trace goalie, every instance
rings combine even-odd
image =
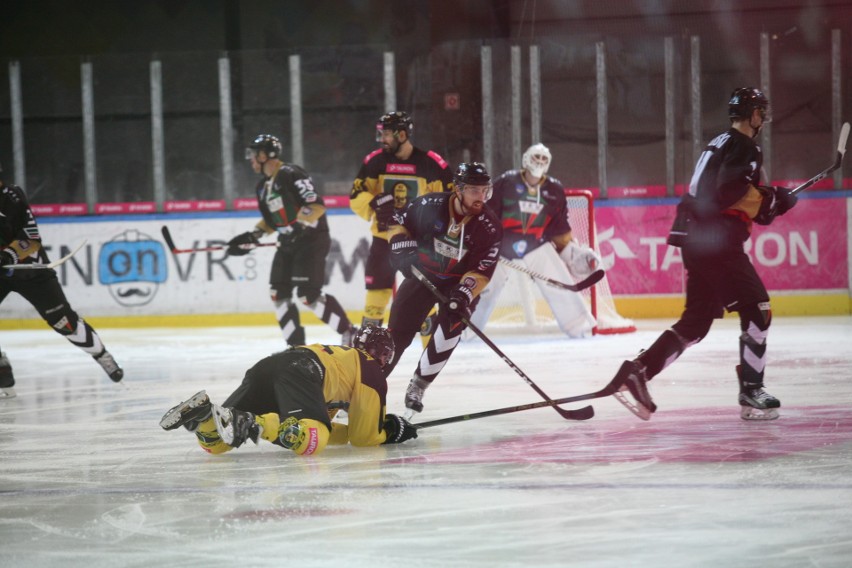
[[[600,267],[600,258],[592,249],[580,245],[573,237],[567,214],[566,200],[562,183],[546,174],[551,162],[551,153],[544,144],[538,143],[528,147],[522,158],[523,169],[506,171],[495,183],[493,195],[488,204],[501,220],[504,232],[501,250],[502,257],[556,281],[571,283],[582,280]],[[537,279],[536,284],[550,307],[561,331],[573,338],[589,335],[597,322],[583,299],[578,293],[549,286]],[[481,294],[479,307],[473,314],[472,321],[480,330],[484,328],[508,279],[511,268],[498,264],[489,285]]]

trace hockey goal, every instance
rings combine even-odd
[[[509,278],[489,319],[488,326],[508,330],[542,330],[557,329],[556,322],[547,303],[530,277],[519,271],[509,268]],[[636,331],[634,321],[618,315],[606,276],[594,286],[580,293],[597,322],[593,334],[613,334],[630,333]],[[592,192],[585,190],[565,190],[568,213],[573,235],[579,244],[590,247],[599,252],[594,213],[594,198]],[[610,268],[604,263],[603,269]]]

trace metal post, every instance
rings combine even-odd
[[[483,46],[481,49],[481,72],[482,94],[482,117],[483,139],[483,159],[487,168],[494,169],[493,157],[494,143],[494,128],[493,124],[494,116],[494,108],[492,78],[492,55],[490,46]]]
[[[223,193],[227,208],[231,208],[236,195],[234,178],[233,131],[230,59],[226,56],[218,59],[219,94],[220,102],[220,141],[222,161]]]
[[[91,62],[83,62],[81,66],[81,85],[82,107],[83,136],[84,170],[86,200],[89,212],[93,211],[97,198],[97,182],[95,142],[94,100],[93,85],[93,70]]]
[[[691,49],[690,53],[691,59],[691,90],[692,134],[692,164],[696,164],[704,146],[702,127],[701,73],[700,52],[700,38],[697,36],[691,36]]]
[[[597,103],[598,159],[598,172],[600,196],[605,199],[608,193],[607,170],[607,160],[608,134],[607,130],[608,114],[606,73],[605,42],[596,42],[596,81]]]
[[[832,87],[832,138],[831,145],[835,147],[842,121],[842,64],[841,49],[842,46],[840,29],[832,29],[832,36],[831,61],[832,77],[831,81]],[[843,168],[841,167],[833,173],[833,184],[835,189],[843,189]]]
[[[167,197],[165,177],[165,155],[163,105],[162,72],[161,61],[154,60],[149,63],[150,85],[151,125],[153,184],[153,196],[158,209],[162,210]]]
[[[512,146],[512,162],[515,168],[521,168],[521,97],[521,75],[522,71],[521,66],[521,46],[512,46],[510,50],[511,99],[511,124]]]
[[[387,113],[392,112],[397,110],[396,93],[395,64],[395,57],[393,52],[384,52],[384,94],[385,100],[384,111]]]
[[[10,61],[9,66],[10,96],[12,127],[12,136],[15,183],[20,186],[26,188],[25,152],[23,130],[23,113],[21,88],[20,65],[19,61]]]
[[[770,40],[768,32],[762,32],[760,38],[760,73],[761,89],[771,103],[771,82],[770,59]],[[761,143],[763,158],[763,171],[765,175],[764,183],[771,184],[773,179],[772,158],[772,123],[770,122],[762,126]]]
[[[291,129],[292,151],[292,162],[302,166],[307,167],[304,161],[304,146],[301,91],[300,62],[300,56],[296,55],[290,55],[289,60],[290,93],[291,111]]]
[[[675,111],[675,97],[674,38],[666,36],[664,45],[665,69],[665,120],[666,140],[665,144],[666,162],[666,194],[674,197],[675,175],[675,142],[676,138]]]
[[[540,54],[538,46],[530,46],[529,60],[530,78],[530,111],[531,133],[531,143],[535,143],[542,142],[541,129],[541,84],[540,61]]]

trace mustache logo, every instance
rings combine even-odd
[[[137,288],[130,288],[128,289],[121,289],[117,290],[116,294],[122,298],[126,298],[134,296],[147,297],[151,295],[152,291],[147,289],[147,291]]]

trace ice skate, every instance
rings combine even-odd
[[[405,396],[405,405],[407,409],[403,415],[405,419],[410,421],[416,413],[420,413],[423,409],[422,398],[425,390],[431,384],[415,374],[407,388]]]
[[[255,417],[252,413],[231,408],[223,408],[216,405],[212,405],[212,412],[217,432],[224,443],[232,447],[237,448],[244,444],[249,439],[257,445],[260,435],[260,425],[256,422]]]
[[[744,420],[773,420],[779,418],[779,413],[777,409],[781,406],[780,400],[763,390],[763,384],[747,383],[743,381],[742,370],[741,366],[737,364],[736,371],[740,388],[740,393],[738,399],[741,409],[741,418]]]
[[[0,399],[16,397],[16,393],[13,387],[15,383],[11,365],[5,354],[0,353]]]
[[[649,420],[652,414],[657,408],[653,401],[647,388],[646,369],[644,365],[638,361],[624,361],[614,379],[621,382],[622,386],[613,396],[635,415],[643,420]],[[632,400],[625,395],[629,392],[632,397]]]
[[[773,420],[779,417],[778,409],[781,405],[780,401],[770,394],[764,391],[762,387],[750,388],[746,387],[741,390],[739,397],[739,403],[741,407],[741,418],[745,420]]]
[[[108,351],[105,350],[98,356],[94,358],[101,366],[113,382],[120,382],[124,375],[123,369],[119,366],[113,357]]]
[[[189,399],[180,403],[165,413],[160,422],[160,426],[165,430],[173,430],[183,425],[189,431],[194,432],[200,423],[206,420],[211,416],[212,406],[206,391],[202,390],[194,395]]]

